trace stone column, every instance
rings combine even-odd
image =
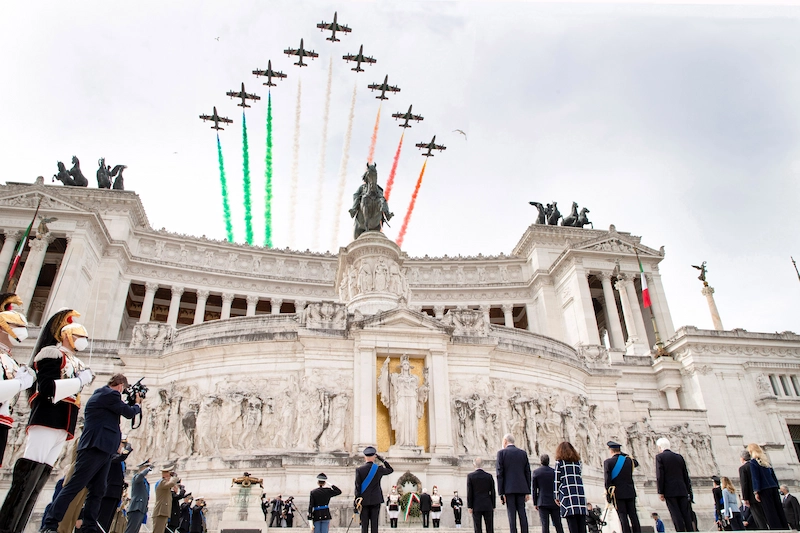
[[[724,330],[718,310],[713,296],[714,292],[715,292],[713,288],[705,284],[701,292],[705,296],[707,300],[713,323],[715,330],[720,331]]]
[[[231,310],[232,302],[236,295],[232,293],[222,293],[222,304],[221,315],[220,319],[229,319],[231,315]]]
[[[305,326],[305,313],[304,313],[307,303],[305,300],[295,300],[295,312],[298,318],[298,322],[303,326]]]
[[[445,306],[441,305],[437,305],[432,309],[434,309],[435,317],[436,318],[440,320],[443,319],[445,308]]]
[[[429,377],[430,389],[428,398],[430,413],[431,452],[448,456],[454,456],[454,447],[452,433],[449,382],[448,376],[449,374],[447,356],[445,351],[431,351]]]
[[[155,294],[159,286],[158,283],[150,282],[146,282],[145,285],[146,290],[138,323],[149,323],[153,308]]]
[[[620,295],[620,301],[622,306],[626,329],[628,334],[627,344],[629,354],[633,354],[633,349],[634,345],[639,345],[639,334],[637,330],[635,321],[633,316],[629,297],[628,296],[626,284],[623,279],[619,279],[614,285]]]
[[[197,300],[193,324],[199,324],[204,322],[205,309],[206,305],[207,299],[211,291],[205,290],[198,290],[196,294],[197,294]]]
[[[171,298],[167,321],[167,324],[175,328],[177,327],[177,322],[179,317],[180,303],[181,298],[185,288],[181,286],[171,286]]]
[[[525,306],[528,325],[528,331],[535,333],[539,333],[538,322],[538,317],[536,313],[536,309],[534,305],[530,303],[526,303]]]
[[[596,275],[601,280],[604,298],[604,306],[611,345],[612,348],[624,350],[625,346],[623,334],[615,297],[613,290],[610,273],[602,272]]]
[[[655,292],[657,296],[658,303],[658,307],[664,327],[664,330],[660,332],[663,340],[665,341],[675,335],[675,329],[672,320],[665,292],[661,280],[661,276],[656,273],[652,273],[652,280],[651,295]],[[650,278],[648,278],[648,285],[650,288]]]
[[[504,325],[507,327],[514,328],[513,313],[513,304],[503,304],[501,306],[504,316]]]
[[[592,345],[600,345],[601,342],[597,320],[591,294],[591,290],[588,279],[591,274],[581,268],[576,268],[576,272],[578,287],[580,298],[579,304],[583,314],[583,320],[581,325],[585,325],[585,335],[582,342]],[[579,330],[581,329],[579,324]]]
[[[22,301],[25,309],[29,306],[35,291],[36,286],[45,257],[47,248],[51,240],[49,235],[42,239],[37,238],[29,241],[29,252],[15,291]]]
[[[563,313],[557,297],[553,283],[548,277],[537,281],[534,285],[534,297],[538,299],[537,307],[539,315],[539,323],[542,328],[541,333],[557,339],[563,342],[567,341],[563,325]]]
[[[280,314],[280,309],[282,305],[283,301],[283,299],[277,298],[272,298],[271,301],[271,314],[274,315]]]
[[[667,340],[666,333],[667,329],[663,317],[663,313],[661,309],[661,296],[656,289],[653,280],[653,276],[647,272],[645,276],[648,285],[651,303],[650,312],[657,326],[659,337],[662,342]]]
[[[21,232],[17,231],[6,233],[6,238],[0,251],[0,273],[4,278],[8,271],[18,243],[21,236]]]
[[[670,386],[662,389],[665,394],[667,401],[669,409],[681,409],[679,398],[677,394],[678,386]]]
[[[256,312],[256,308],[259,301],[259,297],[255,295],[249,295],[246,297],[247,307],[246,316],[255,316]]]
[[[487,326],[487,329],[490,324],[491,324],[490,319],[490,312],[491,306],[489,305],[483,304],[485,305],[480,305],[479,309],[483,314],[485,322]]]
[[[641,307],[639,303],[638,295],[633,280],[635,276],[629,275],[624,275],[628,298],[630,302],[633,319],[636,324],[636,329],[639,334],[639,341],[649,352],[649,340],[647,336],[647,331],[645,325]]]
[[[353,453],[359,453],[367,446],[376,446],[376,408],[377,386],[377,368],[376,355],[373,348],[368,346],[357,347],[354,362],[354,381],[353,414],[354,418]]]

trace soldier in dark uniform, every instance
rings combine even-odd
[[[716,523],[720,530],[725,530],[723,520],[723,497],[721,485],[721,481],[719,476],[713,475],[711,478],[713,484],[712,491],[712,495],[714,499],[715,519]]]
[[[451,500],[451,507],[453,510],[455,523],[457,528],[461,528],[462,509],[463,505],[463,500],[458,496],[458,492],[456,490],[452,499]]]
[[[636,493],[633,477],[633,472],[638,463],[635,459],[621,452],[621,445],[613,441],[607,443],[611,457],[604,462],[604,477],[607,501],[615,505],[620,520],[623,533],[641,533],[641,528],[635,505]]]
[[[308,520],[313,522],[313,533],[328,533],[331,516],[329,505],[331,498],[339,495],[343,492],[333,484],[331,487],[326,487],[327,476],[321,472],[317,477],[318,483],[318,487],[310,492],[308,514]]]
[[[35,390],[29,399],[31,410],[27,429],[28,439],[23,457],[15,463],[11,485],[0,512],[0,532],[23,533],[39,495],[67,441],[73,439],[81,402],[80,390],[94,379],[94,375],[75,354],[88,347],[88,333],[83,326],[74,322],[79,313],[71,309],[64,309],[55,313],[42,328],[34,350],[31,365],[37,374]]]
[[[356,513],[361,508],[361,533],[368,533],[371,524],[371,533],[378,533],[378,522],[381,506],[384,502],[380,481],[383,476],[393,473],[393,469],[385,459],[378,455],[375,447],[369,446],[364,450],[365,464],[356,469],[355,484],[355,500],[354,505]],[[376,458],[384,464],[380,467],[375,461]]]

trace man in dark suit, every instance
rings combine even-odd
[[[662,437],[655,442],[661,451],[655,458],[657,485],[657,491],[661,500],[665,501],[675,528],[677,532],[683,532],[692,531],[690,508],[690,502],[693,498],[690,478],[684,458],[680,455],[671,451],[669,440]]]
[[[419,498],[419,508],[422,518],[422,528],[429,528],[429,518],[432,507],[432,499],[426,488],[423,488]]]
[[[623,533],[641,533],[641,528],[635,504],[636,492],[633,477],[633,470],[639,463],[634,459],[621,452],[621,445],[613,441],[607,443],[611,457],[604,462],[604,479],[607,501],[615,505]]]
[[[787,485],[781,485],[779,490],[782,496],[782,502],[785,515],[788,523],[791,528],[796,530],[800,529],[800,504],[795,496],[791,495]]]
[[[498,492],[501,502],[506,505],[509,522],[510,533],[517,533],[516,520],[518,514],[520,526],[521,533],[529,533],[525,504],[530,499],[531,483],[531,471],[527,455],[525,451],[514,446],[514,438],[510,433],[503,437],[503,449],[497,452],[496,467]]]
[[[534,505],[539,514],[542,529],[542,533],[549,533],[549,524],[552,519],[552,521],[557,533],[563,533],[563,527],[561,521],[559,506],[555,504],[554,494],[555,470],[549,466],[550,459],[548,454],[543,454],[540,458],[541,466],[534,471],[532,477],[532,496]]]
[[[496,504],[496,499],[495,484],[492,475],[486,472],[482,468],[482,458],[476,457],[473,463],[477,470],[467,475],[467,507],[473,519],[474,533],[482,533],[482,518],[486,525],[486,533],[494,533],[493,524],[493,515]]]
[[[357,512],[360,503],[361,509],[361,533],[368,533],[371,524],[371,533],[378,533],[378,521],[381,507],[384,503],[381,487],[381,477],[393,473],[393,468],[379,455],[374,447],[368,446],[364,451],[365,463],[356,469],[355,484],[355,499],[354,506]],[[375,461],[376,458],[384,464],[380,467]]]
[[[768,530],[768,525],[761,504],[755,497],[753,489],[750,467],[751,455],[745,448],[740,455],[741,465],[739,469],[739,473],[742,496],[742,503],[749,508],[751,515],[751,520],[755,525],[756,529],[763,530]]]
[[[113,375],[107,385],[96,390],[86,404],[84,429],[79,441],[77,457],[73,475],[53,502],[50,510],[45,517],[42,528],[43,533],[56,533],[59,525],[75,496],[84,488],[88,489],[84,507],[82,533],[93,533],[98,531],[97,519],[101,500],[105,493],[107,477],[112,456],[117,452],[121,441],[120,415],[130,419],[141,413],[141,398],[136,394],[136,405],[130,406],[122,401],[121,393],[128,385],[127,378],[121,374]]]

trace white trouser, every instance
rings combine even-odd
[[[389,518],[394,519],[398,518],[399,516],[399,510],[387,510]]]
[[[28,426],[26,447],[23,457],[32,461],[43,463],[53,466],[63,450],[68,435],[67,431],[43,426]]]
[[[441,515],[441,510],[439,511],[431,511],[431,518],[434,519],[440,519]]]

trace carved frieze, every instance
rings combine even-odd
[[[479,310],[457,309],[451,309],[442,319],[444,323],[454,327],[453,335],[460,336],[471,336],[486,337],[488,334],[488,324],[486,320],[486,313]]]
[[[130,348],[142,349],[161,350],[168,346],[172,343],[174,332],[172,326],[162,323],[148,322],[134,325],[131,342],[130,343]]]
[[[347,326],[347,310],[344,304],[332,302],[309,303],[305,311],[305,327],[311,329],[344,330]]]

